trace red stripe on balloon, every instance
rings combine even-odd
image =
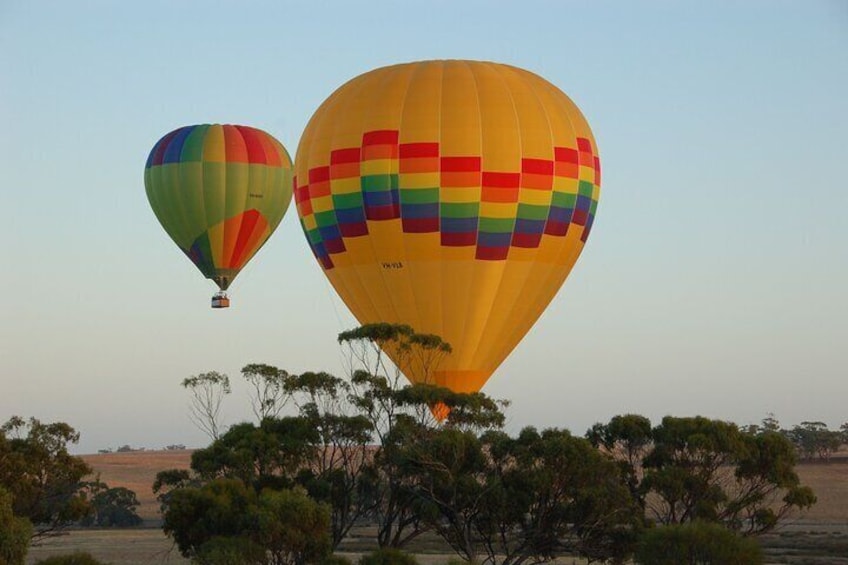
[[[399,147],[399,153],[400,159],[414,158],[437,157],[439,156],[439,143],[423,142],[419,143],[411,143],[401,144]]]
[[[224,135],[225,151],[225,162],[249,162],[248,152],[244,138],[236,127],[231,125],[222,125]]]
[[[509,246],[500,246],[498,247],[477,247],[475,257],[476,259],[485,260],[502,260],[507,258],[509,249]]]
[[[260,218],[260,213],[254,208],[243,213],[239,230],[233,252],[229,262],[229,268],[240,268],[244,259],[244,255],[246,250],[247,244],[250,240],[257,223]]]
[[[358,163],[360,160],[360,148],[354,147],[355,148],[350,148],[334,150],[331,152],[330,163],[332,165],[350,163]]]
[[[363,134],[362,145],[363,147],[373,145],[398,145],[399,133],[397,130],[375,130]]]
[[[265,149],[259,137],[259,131],[243,126],[235,126],[242,136],[246,147],[248,163],[267,164],[267,159]]]
[[[160,165],[163,163],[165,153],[170,142],[173,138],[180,130],[178,129],[169,133],[161,139],[155,149],[155,153],[151,162],[151,166]]]
[[[477,172],[481,171],[481,157],[469,156],[455,156],[451,157],[441,157],[441,172]]]

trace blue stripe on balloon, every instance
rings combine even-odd
[[[510,245],[512,238],[512,232],[506,232],[495,233],[489,232],[480,232],[478,235],[478,247],[507,247]]]
[[[364,203],[366,207],[379,206],[384,206],[394,204],[398,198],[393,197],[392,191],[375,191],[371,192],[365,191],[363,193]]]
[[[428,203],[406,204],[401,204],[401,217],[413,219],[430,218],[438,217],[439,213],[439,202],[434,203]]]
[[[171,140],[166,149],[163,158],[163,164],[180,162],[180,159],[183,146],[188,136],[197,126],[187,126],[179,129]]]
[[[515,233],[526,234],[542,234],[544,230],[545,222],[544,220],[538,220],[517,218],[514,231]]]
[[[477,217],[465,218],[450,218],[442,217],[440,221],[441,223],[441,232],[448,233],[462,233],[475,232],[477,231],[478,219]]]
[[[551,206],[549,213],[549,220],[556,222],[562,223],[566,223],[570,222],[573,214],[573,210],[569,208],[563,208],[556,206]]]
[[[344,224],[364,222],[366,218],[362,207],[354,207],[356,208],[338,209],[335,210],[336,218],[339,224]]]

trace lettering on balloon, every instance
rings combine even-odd
[[[400,261],[394,261],[392,262],[382,262],[382,268],[388,270],[393,270],[402,269],[404,264]]]

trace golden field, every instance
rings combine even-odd
[[[192,450],[173,451],[142,451],[81,456],[109,486],[122,486],[135,491],[140,503],[138,513],[145,521],[145,527],[121,530],[79,530],[31,549],[28,564],[47,556],[80,550],[89,552],[105,562],[124,565],[152,563],[187,564],[159,528],[160,518],[159,507],[151,488],[157,472],[168,469],[189,469]],[[828,462],[801,463],[796,467],[803,483],[813,488],[819,501],[811,510],[793,517],[777,531],[761,538],[770,563],[789,563],[795,565],[848,565],[848,453],[842,452]],[[412,548],[423,565],[436,565],[445,563],[453,557],[439,548],[439,542],[422,537],[420,547]],[[343,544],[352,559],[369,548],[372,543],[364,527]],[[568,558],[558,561],[562,565],[582,564],[581,560]]]

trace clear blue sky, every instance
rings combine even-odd
[[[457,58],[493,60],[528,68],[556,84],[580,106],[595,132],[604,168],[602,195],[592,236],[574,272],[547,311],[489,382],[486,393],[511,400],[510,431],[526,425],[566,427],[577,433],[618,413],[635,412],[652,417],[699,414],[748,424],[773,412],[787,427],[812,418],[835,427],[848,420],[848,21],[845,1],[655,2],[476,1],[392,2],[53,2],[0,0],[0,421],[14,414],[69,422],[83,433],[79,452],[127,444],[152,448],[172,443],[203,445],[206,440],[187,420],[182,378],[207,370],[227,371],[234,380],[247,362],[266,362],[295,371],[324,369],[341,375],[343,365],[334,336],[355,324],[313,259],[291,208],[275,234],[233,285],[234,308],[212,312],[207,303],[213,290],[162,231],[145,198],[142,171],[149,149],[162,134],[181,125],[208,122],[240,123],[268,130],[293,152],[306,122],[325,97],[351,77],[379,66],[420,59]],[[246,390],[238,385],[224,410],[230,423],[250,417]]]

